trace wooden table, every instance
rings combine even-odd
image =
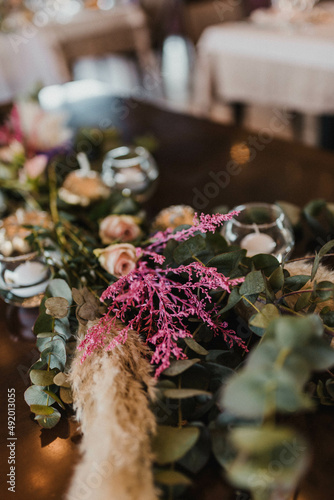
[[[74,465],[78,458],[77,444],[80,438],[76,425],[70,416],[64,419],[52,430],[43,430],[35,423],[23,398],[23,394],[29,383],[27,372],[30,366],[38,357],[31,329],[37,311],[12,308],[0,302],[0,378],[1,382],[0,489],[2,499],[13,498],[17,500],[61,500],[68,486]],[[161,180],[155,195],[146,207],[151,214],[172,203],[194,203],[194,188],[205,194],[205,186],[212,181],[211,174],[225,171],[231,158],[231,147],[246,142],[252,149],[264,144],[251,145],[253,135],[246,131],[156,109],[152,106],[137,102],[103,97],[83,103],[67,103],[66,108],[72,113],[72,125],[115,125],[119,127],[125,140],[130,142],[134,135],[151,132],[157,137],[160,146],[155,156],[161,171]],[[232,205],[251,200],[272,201],[280,199],[302,204],[316,197],[333,197],[334,155],[299,145],[273,140],[255,155],[252,161],[243,165],[239,174],[231,175],[229,186],[220,189],[216,196],[209,199],[206,209],[222,203]],[[325,410],[318,414],[301,416],[294,422],[297,427],[305,431],[317,445],[311,469],[303,484],[298,500],[332,500],[334,488],[332,465],[334,458],[334,420],[330,411]],[[221,477],[219,469],[210,465],[196,479],[194,488],[182,499],[187,500],[247,500],[246,495],[237,496]],[[7,439],[7,390],[14,387],[16,394],[16,495],[11,494],[7,489],[8,456]]]

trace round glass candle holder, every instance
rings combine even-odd
[[[238,245],[242,248],[247,250],[247,256],[251,257],[257,254],[264,253],[270,254],[277,258],[280,263],[284,260],[292,253],[294,245],[294,236],[291,224],[279,206],[274,204],[258,203],[250,203],[238,206],[232,209],[240,212],[239,215],[226,222],[223,228],[223,235],[230,244]]]
[[[124,146],[112,150],[107,153],[104,159],[102,169],[102,178],[105,184],[114,190],[121,192],[123,196],[131,196],[140,203],[145,201],[151,197],[155,189],[159,173],[158,168],[153,158],[145,148],[141,147],[130,147]]]
[[[6,302],[13,305],[21,307],[30,308],[39,306],[49,282],[51,273],[49,268],[42,256],[36,252],[32,252],[23,255],[6,257],[0,254],[0,296]]]

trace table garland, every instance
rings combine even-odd
[[[29,130],[24,132],[18,107],[14,107],[10,117],[0,131],[1,206],[4,216],[19,208],[48,212],[50,225],[26,225],[25,243],[45,256],[53,275],[42,301],[34,329],[40,357],[30,369],[31,386],[25,391],[25,399],[39,424],[45,428],[53,428],[72,402],[82,429],[81,461],[76,468],[67,499],[75,498],[85,490],[85,498],[127,500],[180,496],[213,455],[233,485],[251,492],[254,499],[288,498],[307,469],[311,452],[309,443],[288,426],[274,423],[275,414],[310,411],[318,404],[333,405],[334,379],[329,369],[334,363],[334,352],[330,345],[334,330],[334,277],[322,263],[334,245],[334,211],[331,205],[322,200],[311,201],[304,209],[285,203],[279,203],[294,226],[296,238],[307,238],[311,249],[322,239],[323,245],[316,253],[281,264],[272,255],[262,254],[249,258],[241,247],[228,245],[220,232],[221,225],[237,213],[195,214],[191,207],[168,207],[152,221],[147,220],[135,202],[116,193],[90,199],[79,208],[61,195],[65,180],[79,168],[76,154],[89,144],[92,162],[99,168],[101,154],[120,143],[117,131],[81,130],[64,156],[64,127],[59,125],[59,141],[51,145],[52,155],[40,149]],[[270,465],[296,442],[303,452],[282,463],[278,474]],[[99,467],[101,482],[88,484],[87,478],[94,467]],[[156,145],[150,137],[139,139],[147,145]],[[82,185],[82,196],[87,196],[87,186]],[[67,181],[66,190],[71,191],[73,183]],[[39,120],[50,119],[39,114]]]

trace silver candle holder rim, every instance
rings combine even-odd
[[[112,159],[115,167],[118,168],[124,168],[133,167],[138,165],[138,158],[143,158],[147,159],[151,156],[147,149],[141,146],[120,146],[122,147],[115,148],[109,151],[106,155],[104,159],[104,164],[108,163],[108,160]],[[136,156],[132,158],[121,158],[129,154],[135,154]]]
[[[39,255],[40,254],[36,251],[32,251],[24,254],[13,256],[4,256],[4,255],[0,253],[0,262],[8,263],[17,262],[21,261],[22,260],[28,261],[33,259]]]

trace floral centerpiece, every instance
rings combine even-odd
[[[179,496],[191,484],[191,480],[215,457],[232,484],[250,491],[255,499],[288,498],[307,468],[311,451],[306,439],[285,425],[274,425],[275,414],[313,410],[316,403],[333,404],[333,376],[327,369],[334,364],[334,352],[330,345],[334,326],[333,279],[321,262],[334,245],[331,239],[315,254],[281,264],[271,255],[259,254],[250,258],[242,248],[228,245],[220,232],[221,226],[237,213],[195,214],[190,207],[170,207],[157,216],[151,226],[137,205],[115,193],[90,199],[88,206],[68,202],[59,195],[65,178],[57,175],[57,164],[64,159],[55,158],[44,173],[46,182],[34,184],[33,209],[44,191],[43,206],[53,222],[46,228],[27,224],[27,241],[38,253],[47,251],[39,240],[48,238],[58,257],[48,262],[52,273],[34,328],[40,356],[30,369],[31,386],[25,391],[25,399],[38,423],[45,428],[54,427],[72,402],[84,436],[81,446],[82,458],[75,473],[67,498],[76,498],[93,463],[99,463],[106,472],[100,487],[90,492],[91,498],[156,499],[158,495]],[[320,199],[301,209],[282,203],[299,235],[302,221],[319,237],[334,234],[332,207]],[[29,196],[20,195],[16,182],[25,163],[14,155],[4,161],[5,169],[15,172],[9,184],[6,175],[2,182],[4,194],[14,194],[18,204],[31,201]],[[269,465],[283,453],[286,446],[296,441],[303,451],[281,467],[279,475]],[[8,135],[7,146],[19,138]],[[304,385],[312,378],[307,392]]]

